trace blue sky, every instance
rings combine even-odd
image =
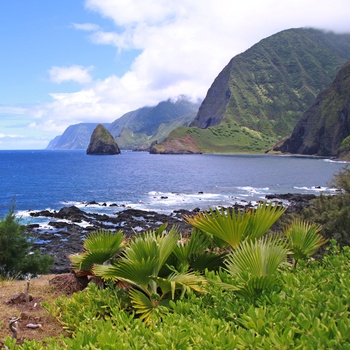
[[[297,0],[291,1],[259,0],[133,0],[0,0],[0,149],[44,149],[51,139],[60,134],[70,125],[82,122],[111,122],[129,111],[170,98],[186,95],[194,100],[203,98],[215,78],[232,57],[248,48],[260,40],[279,31],[294,27],[312,27],[340,32],[350,32],[350,3],[346,0]]]

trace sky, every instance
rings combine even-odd
[[[55,136],[61,135],[68,126],[83,122],[112,122],[127,112],[146,106],[153,106],[162,101],[185,95],[193,101],[204,98],[211,84],[231,58],[249,48],[264,38],[289,28],[310,27],[342,33],[350,33],[350,4],[347,0],[156,0],[0,0],[0,150],[35,149],[44,149]]]

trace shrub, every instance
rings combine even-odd
[[[350,169],[347,168],[335,176],[332,182],[332,184],[338,188],[339,192],[337,195],[327,196],[322,195],[312,201],[310,207],[304,209],[302,213],[301,212],[302,217],[311,222],[314,222],[322,225],[322,229],[321,231],[322,235],[328,239],[334,239],[341,245],[350,245]]]
[[[300,261],[298,269],[292,271],[288,268],[277,270],[278,276],[281,280],[280,286],[260,295],[253,302],[230,291],[224,291],[214,283],[209,285],[207,294],[186,293],[186,298],[169,302],[170,311],[157,322],[148,325],[124,310],[120,302],[118,289],[99,289],[91,284],[86,291],[77,293],[70,297],[61,297],[45,307],[72,333],[71,337],[52,338],[40,343],[32,341],[15,349],[45,349],[49,350],[64,349],[175,349],[296,349],[349,349],[350,339],[349,307],[350,293],[350,247],[341,248],[332,241],[328,249],[329,253],[320,261],[314,261],[307,263]],[[8,337],[4,343],[11,349],[12,340]],[[212,279],[217,272],[210,271],[207,276]],[[224,275],[229,273],[222,271],[219,278],[226,280]]]
[[[29,273],[34,275],[47,272],[50,266],[53,262],[53,258],[48,255],[43,255],[37,250],[32,250],[34,241],[34,237],[28,236],[25,231],[25,226],[20,224],[14,213],[14,206],[12,206],[5,218],[0,221],[0,275],[7,276],[22,276]]]

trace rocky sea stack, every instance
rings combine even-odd
[[[118,145],[111,134],[103,125],[99,124],[92,133],[89,145],[87,149],[86,153],[90,155],[113,155],[121,153]]]

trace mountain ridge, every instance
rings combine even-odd
[[[180,96],[177,100],[173,100],[169,99],[161,102],[154,106],[146,106],[125,114],[111,123],[102,123],[114,137],[120,148],[127,149],[148,149],[154,141],[163,140],[170,132],[174,128],[185,125],[189,125],[195,116],[199,106],[200,102],[192,102],[184,96]],[[69,125],[62,135],[58,136],[51,140],[46,149],[87,149],[93,131],[99,123],[79,123],[81,124]]]
[[[350,57],[350,34],[337,34],[309,28],[298,28],[285,30],[262,40],[244,52],[232,58],[215,79],[200,107],[196,117],[187,129],[187,138],[191,140],[187,148],[192,149],[194,144],[204,153],[226,152],[230,153],[241,152],[263,152],[270,148],[278,141],[288,136],[304,111],[311,105],[318,93],[330,85],[337,71]],[[178,148],[177,137],[183,137],[184,129],[179,130],[173,130],[165,141],[155,146],[155,153],[172,153],[172,144]],[[186,152],[186,142],[178,152]],[[192,129],[197,128],[197,135]]]

